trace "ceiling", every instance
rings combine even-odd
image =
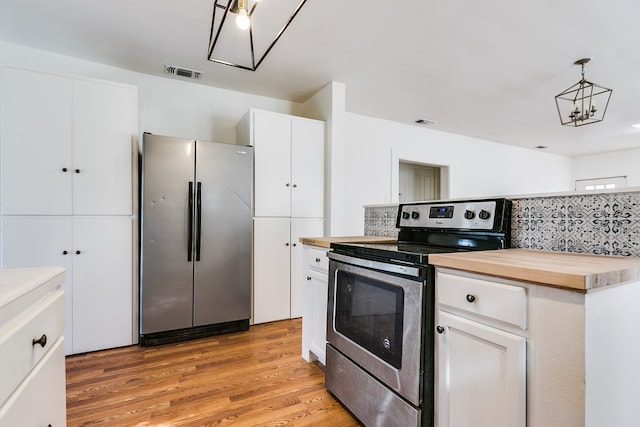
[[[162,77],[165,63],[203,71],[200,83],[228,89],[301,102],[331,81],[345,83],[347,111],[409,124],[420,118],[437,122],[429,128],[533,149],[543,144],[548,152],[571,156],[640,147],[640,131],[630,126],[640,122],[640,55],[638,51],[640,3],[636,0],[613,0],[606,2],[591,0],[483,0],[431,0],[379,1],[309,0],[257,71],[253,72],[213,63],[206,59],[214,0],[0,0],[0,40],[42,49]],[[580,80],[580,68],[572,63],[585,56],[594,58],[586,67],[586,79],[614,89],[604,122],[576,128],[560,125],[553,96]]]

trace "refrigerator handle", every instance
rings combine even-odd
[[[187,261],[190,262],[192,261],[193,233],[193,203],[194,205],[193,196],[193,183],[194,182],[190,181],[188,191],[188,238],[187,257]]]
[[[195,247],[196,255],[196,261],[200,261],[201,238],[202,234],[202,217],[201,194],[201,189],[202,183],[197,181],[196,200],[196,225],[197,229],[196,240],[196,249]]]

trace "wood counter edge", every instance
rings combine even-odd
[[[507,249],[499,251],[492,251],[500,254],[494,259],[465,259],[465,253],[435,254],[429,256],[429,263],[439,267],[443,267],[512,280],[516,280],[539,285],[547,286],[585,293],[589,291],[619,284],[640,280],[640,259],[623,257],[611,257],[612,261],[623,261],[624,267],[614,266],[610,269],[597,271],[586,268],[584,272],[559,271],[553,268],[546,268],[542,265],[543,259],[540,266],[524,265],[517,265],[517,260],[510,263],[509,256],[510,251],[526,254],[535,258],[536,254],[543,256],[563,257],[568,256],[574,258],[602,257],[598,255],[554,252],[519,249]]]
[[[330,248],[330,244],[333,242],[340,243],[396,243],[397,239],[392,237],[372,236],[330,236],[328,237],[300,237],[299,240],[302,244],[326,248]]]

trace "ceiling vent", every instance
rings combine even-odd
[[[193,79],[200,79],[202,72],[200,71],[190,69],[167,64],[165,64],[164,69],[165,73],[172,75]]]

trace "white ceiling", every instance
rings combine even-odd
[[[409,124],[422,117],[438,122],[430,128],[524,147],[547,146],[547,151],[570,156],[640,147],[640,131],[630,126],[640,122],[640,55],[638,51],[640,3],[636,0],[612,0],[605,2],[590,0],[431,0],[379,1],[309,0],[256,73],[213,63],[206,59],[214,0],[0,0],[0,40],[16,43],[163,77],[163,66],[167,63],[203,71],[202,84],[301,102],[332,80],[346,84],[347,111]],[[595,58],[586,66],[586,79],[614,89],[604,122],[576,128],[560,125],[553,96],[580,80],[580,68],[572,63],[583,56]]]

